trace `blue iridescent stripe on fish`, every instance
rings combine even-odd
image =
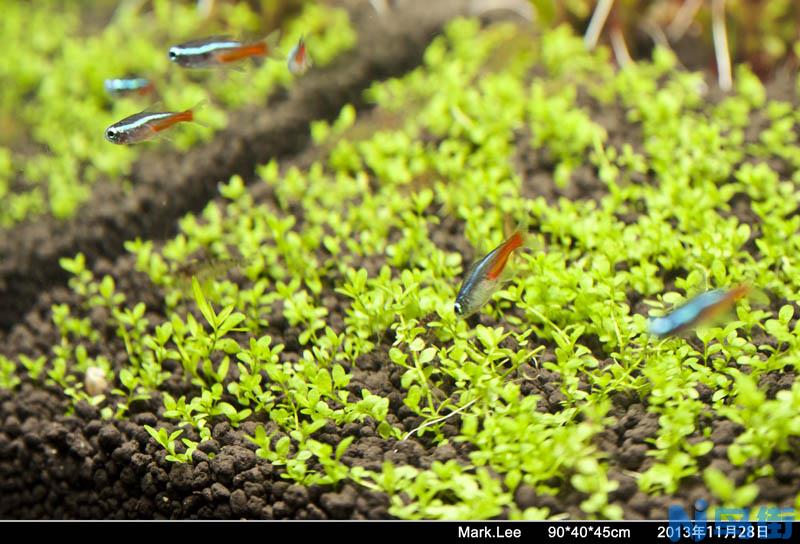
[[[228,40],[229,41],[218,41],[189,43],[172,47],[171,50],[178,54],[191,56],[196,55],[205,55],[217,51],[230,49],[242,46],[241,42]]]
[[[676,309],[664,316],[650,319],[648,327],[650,333],[660,336],[664,336],[673,333],[682,328],[690,325],[700,317],[704,311],[723,301],[729,293],[723,289],[716,289],[699,295],[695,297]]]
[[[107,92],[111,94],[119,94],[131,92],[138,92],[146,88],[150,85],[150,80],[143,78],[115,78],[113,79],[106,79],[104,82],[104,87]]]

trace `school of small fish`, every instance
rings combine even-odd
[[[507,267],[509,259],[516,250],[525,247],[525,229],[518,228],[511,236],[467,269],[453,307],[455,315],[465,319],[478,312],[510,277]],[[255,62],[276,57],[277,32],[260,41],[244,42],[225,36],[214,36],[193,40],[170,47],[168,51],[169,60],[182,68],[193,69],[205,69],[229,66],[249,59]],[[743,284],[729,289],[715,289],[698,295],[664,316],[648,319],[648,332],[658,338],[677,334],[726,312],[749,293],[749,285]],[[202,103],[181,111],[154,111],[147,109],[131,115],[106,128],[105,137],[111,143],[122,145],[135,144],[158,136],[179,123],[195,121],[195,113]],[[157,92],[153,81],[143,77],[106,78],[104,85],[106,92],[113,97],[136,95],[148,96]],[[296,76],[304,75],[313,65],[307,50],[305,36],[301,36],[286,58],[287,69]]]
[[[250,42],[239,41],[226,36],[214,36],[190,41],[170,47],[168,53],[169,60],[182,68],[195,69],[203,69],[230,66],[249,59],[255,62],[277,57],[277,32],[260,41]],[[149,108],[129,116],[109,126],[105,132],[105,139],[113,144],[126,145],[135,144],[160,136],[165,131],[180,123],[196,121],[194,116],[200,104],[181,111],[155,111]],[[104,90],[113,98],[133,95],[148,96],[156,92],[155,84],[148,78],[131,76],[105,79]],[[306,46],[305,37],[301,36],[297,44],[291,50],[286,58],[287,68],[293,74],[298,76],[307,72],[313,65]]]
[[[454,312],[458,317],[467,318],[476,313],[511,276],[506,267],[510,257],[514,251],[525,247],[525,233],[519,227],[515,232],[497,247],[471,265],[466,271],[454,304]],[[715,289],[699,294],[663,316],[650,318],[648,322],[648,331],[651,335],[662,338],[678,334],[695,326],[712,321],[716,317],[725,314],[740,300],[747,296],[751,291],[750,285],[744,283],[728,289]]]

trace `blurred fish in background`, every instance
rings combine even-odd
[[[295,75],[302,75],[312,66],[312,62],[307,50],[304,38],[302,35],[297,44],[293,47],[288,56],[287,66],[290,72]]]
[[[131,95],[135,95],[144,96],[152,94],[155,90],[154,84],[149,79],[138,77],[126,77],[122,78],[113,78],[104,80],[104,88],[109,95],[116,98]]]

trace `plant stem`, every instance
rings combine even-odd
[[[667,34],[671,40],[675,41],[679,40],[685,33],[694,19],[698,10],[702,6],[703,0],[686,0],[681,7],[667,28]]]
[[[600,34],[611,9],[614,0],[599,0],[594,11],[588,27],[584,37],[584,44],[589,51],[593,50],[597,43]]]
[[[615,26],[610,31],[610,39],[615,58],[618,65],[622,68],[632,63],[632,59],[630,55],[623,35],[619,27]]]
[[[546,324],[553,328],[566,343],[570,344],[571,342],[568,336],[557,325],[544,315],[540,312],[531,306],[528,306],[527,309],[542,320]]]
[[[725,0],[712,0],[712,30],[718,73],[719,87],[726,92],[731,90],[732,86],[731,63],[728,45],[725,18]]]
[[[425,386],[426,398],[428,403],[428,407],[431,412],[434,412],[434,406],[433,399],[429,383],[425,374],[419,362],[419,357],[416,352],[413,357],[415,367],[422,382]]]
[[[478,401],[482,397],[477,397],[463,406],[455,410],[451,411],[448,415],[432,420],[426,422],[408,432],[401,441],[405,441],[407,439],[413,434],[421,430],[426,427],[439,423],[465,410]]]

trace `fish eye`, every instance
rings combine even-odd
[[[108,140],[112,140],[112,141],[116,139],[118,135],[117,131],[113,128],[108,128],[106,131],[106,137]]]
[[[178,52],[173,49],[170,49],[169,52],[169,56],[170,60],[176,60],[178,56]]]
[[[454,305],[454,310],[456,315],[461,315],[462,313],[462,308],[460,303],[458,302],[457,301]]]

